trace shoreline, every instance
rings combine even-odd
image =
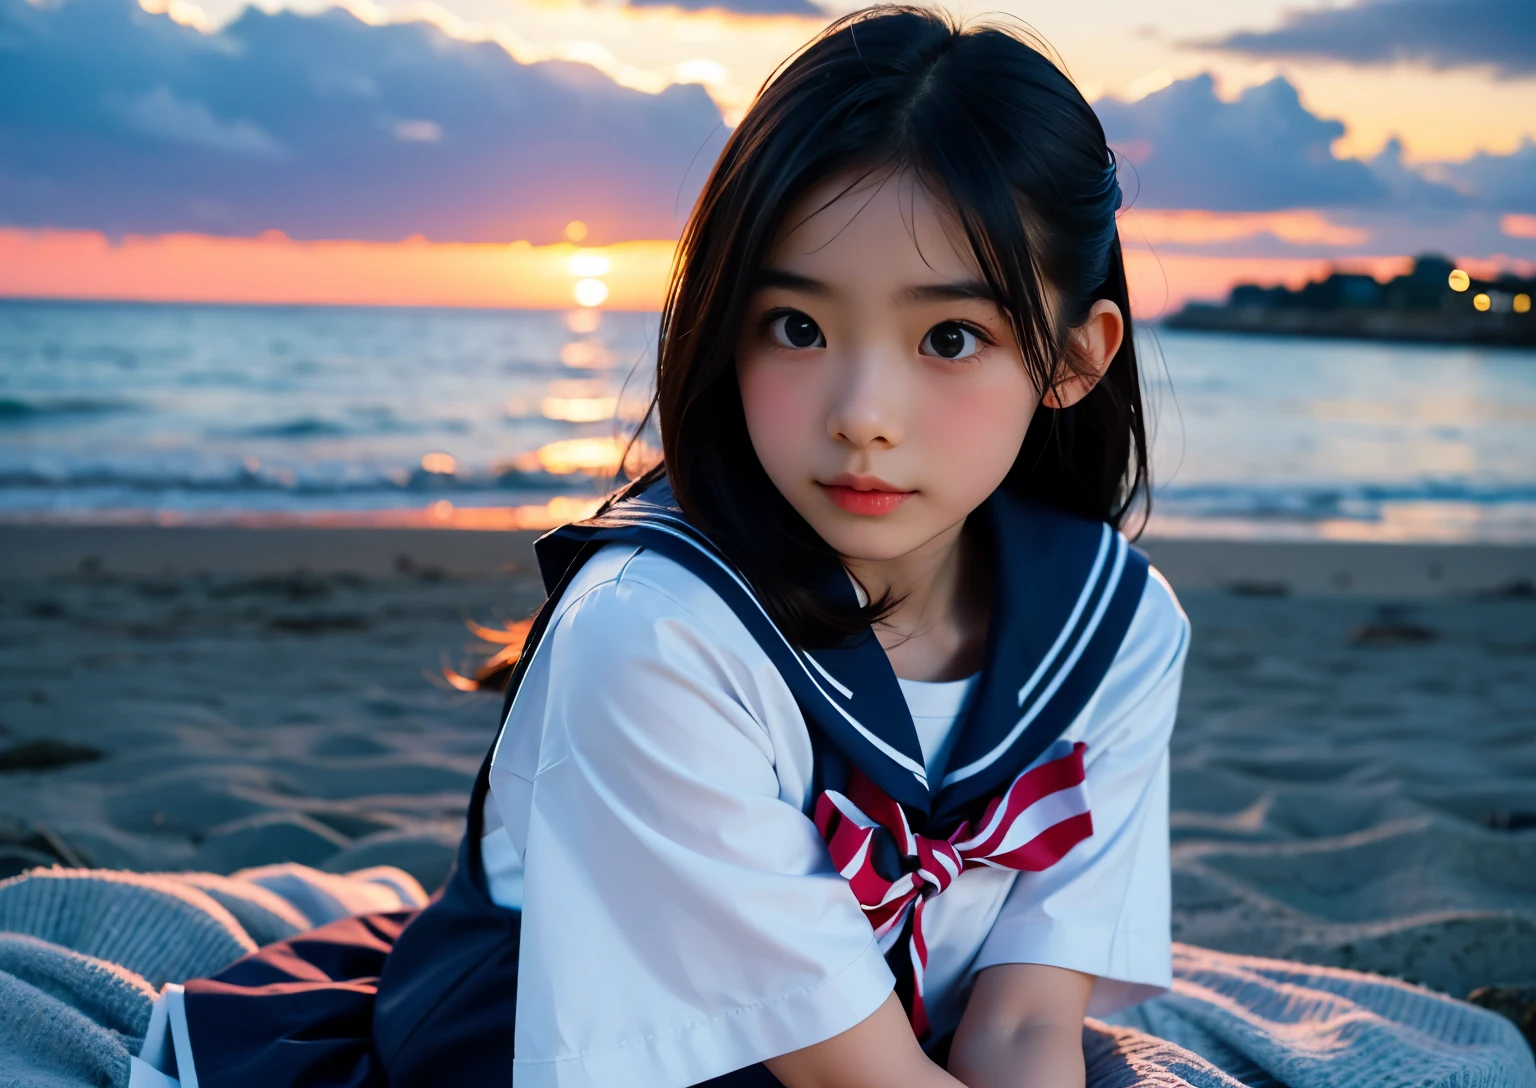
[[[0,524],[1,579],[53,579],[75,577],[183,577],[201,574],[345,574],[374,579],[413,577],[481,578],[537,570],[532,547],[540,531],[378,527],[354,528],[102,525],[44,524]],[[1148,538],[1138,543],[1177,590],[1219,590],[1249,596],[1443,597],[1536,596],[1536,545]]]
[[[1517,314],[1428,315],[1390,311],[1343,310],[1331,311],[1285,310],[1193,304],[1178,313],[1163,318],[1155,324],[1159,328],[1183,332],[1424,345],[1428,346],[1494,348],[1529,354],[1536,348],[1536,318]]]

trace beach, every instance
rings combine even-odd
[[[394,863],[434,888],[450,866],[472,780],[495,729],[499,695],[452,690],[441,669],[467,667],[478,643],[464,621],[497,624],[526,617],[541,599],[528,533],[0,525],[0,876],[51,863],[146,870],[201,869],[222,872],[287,859],[337,871]],[[1479,987],[1536,983],[1536,547],[1147,540],[1146,549],[1176,587],[1194,630],[1172,760],[1175,938],[1190,944],[1392,974],[1462,998]]]

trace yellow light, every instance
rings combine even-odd
[[[448,520],[452,516],[454,509],[453,504],[447,500],[437,500],[429,505],[428,509],[430,516],[438,520]]]
[[[598,251],[582,251],[572,256],[568,262],[568,268],[571,274],[578,277],[596,277],[605,275],[611,271],[612,263],[608,256]]]
[[[1485,293],[1480,293],[1474,296],[1473,301],[1474,308],[1480,312],[1487,312],[1491,307],[1491,299],[1489,295]]]
[[[602,499],[588,499],[557,496],[550,500],[546,507],[548,514],[556,525],[572,521],[583,520],[593,516],[601,503]]]
[[[1460,268],[1456,268],[1451,271],[1448,278],[1448,282],[1451,289],[1459,293],[1467,290],[1470,285],[1470,277],[1468,273]]]
[[[541,412],[548,419],[582,423],[597,422],[614,418],[618,407],[618,397],[565,397],[549,396],[542,399]]]
[[[531,459],[537,467],[554,474],[568,474],[581,471],[611,475],[616,471],[624,446],[618,439],[605,437],[562,440],[548,444],[535,451]]]
[[[607,298],[609,293],[607,285],[603,281],[593,278],[586,278],[576,281],[573,292],[575,300],[579,305],[586,307],[595,307],[601,304]]]
[[[583,241],[589,233],[588,226],[585,222],[579,220],[568,223],[565,228],[565,235],[568,240],[572,242],[579,243]]]
[[[618,472],[620,459],[628,445],[627,439],[611,437],[569,439],[553,442],[515,459],[511,466],[522,471],[543,471],[560,475],[582,472],[598,476],[613,476]],[[633,476],[656,460],[656,452],[642,443],[637,443],[630,451],[630,460],[627,467]]]
[[[139,0],[139,6],[146,12],[152,14],[166,14],[175,22],[206,32],[211,32],[211,25],[207,15],[200,6],[187,0]]]
[[[434,474],[453,474],[456,470],[456,460],[451,454],[440,452],[431,452],[422,457],[421,466],[424,471]]]
[[[564,321],[565,326],[569,331],[579,334],[589,334],[596,331],[601,322],[601,314],[595,311],[584,309],[579,309],[566,312]]]
[[[1531,296],[1525,293],[1521,293],[1514,296],[1512,303],[1512,307],[1515,313],[1524,314],[1530,312],[1531,308]]]
[[[677,83],[695,83],[714,86],[726,83],[729,77],[728,71],[717,62],[705,59],[692,59],[680,62],[674,67],[673,78]]]

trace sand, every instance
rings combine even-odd
[[[523,617],[539,600],[525,536],[388,531],[6,527],[0,543],[0,876],[46,861],[139,869],[232,869],[287,859],[338,871],[390,862],[434,887],[451,862],[471,781],[494,729],[498,697],[453,691],[428,679],[443,662],[464,662],[473,643],[463,621]],[[1173,760],[1175,937],[1193,944],[1390,973],[1459,996],[1489,984],[1536,985],[1536,548],[1420,548],[1383,545],[1252,545],[1159,541],[1149,547],[1179,591],[1195,630]]]
[[[223,526],[0,524],[0,547],[4,576],[17,579],[46,578],[90,572],[139,577],[204,573],[263,575],[303,569],[318,574],[351,574],[373,578],[434,573],[465,578],[485,578],[534,568],[532,546],[538,532],[439,528],[355,527],[311,528],[267,525],[259,529]],[[1342,541],[1328,543],[1151,539],[1140,542],[1173,583],[1183,590],[1221,588],[1241,593],[1372,596],[1396,599],[1536,592],[1536,548],[1504,545],[1382,544]]]

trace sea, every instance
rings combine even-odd
[[[223,306],[4,301],[0,303],[0,520],[180,524],[346,524],[542,527],[582,515],[611,481],[649,393],[657,315],[618,312]],[[1139,343],[1153,437],[1151,536],[1536,543],[1536,351],[1257,337],[1149,329]],[[648,452],[643,441],[628,453],[634,465]]]

